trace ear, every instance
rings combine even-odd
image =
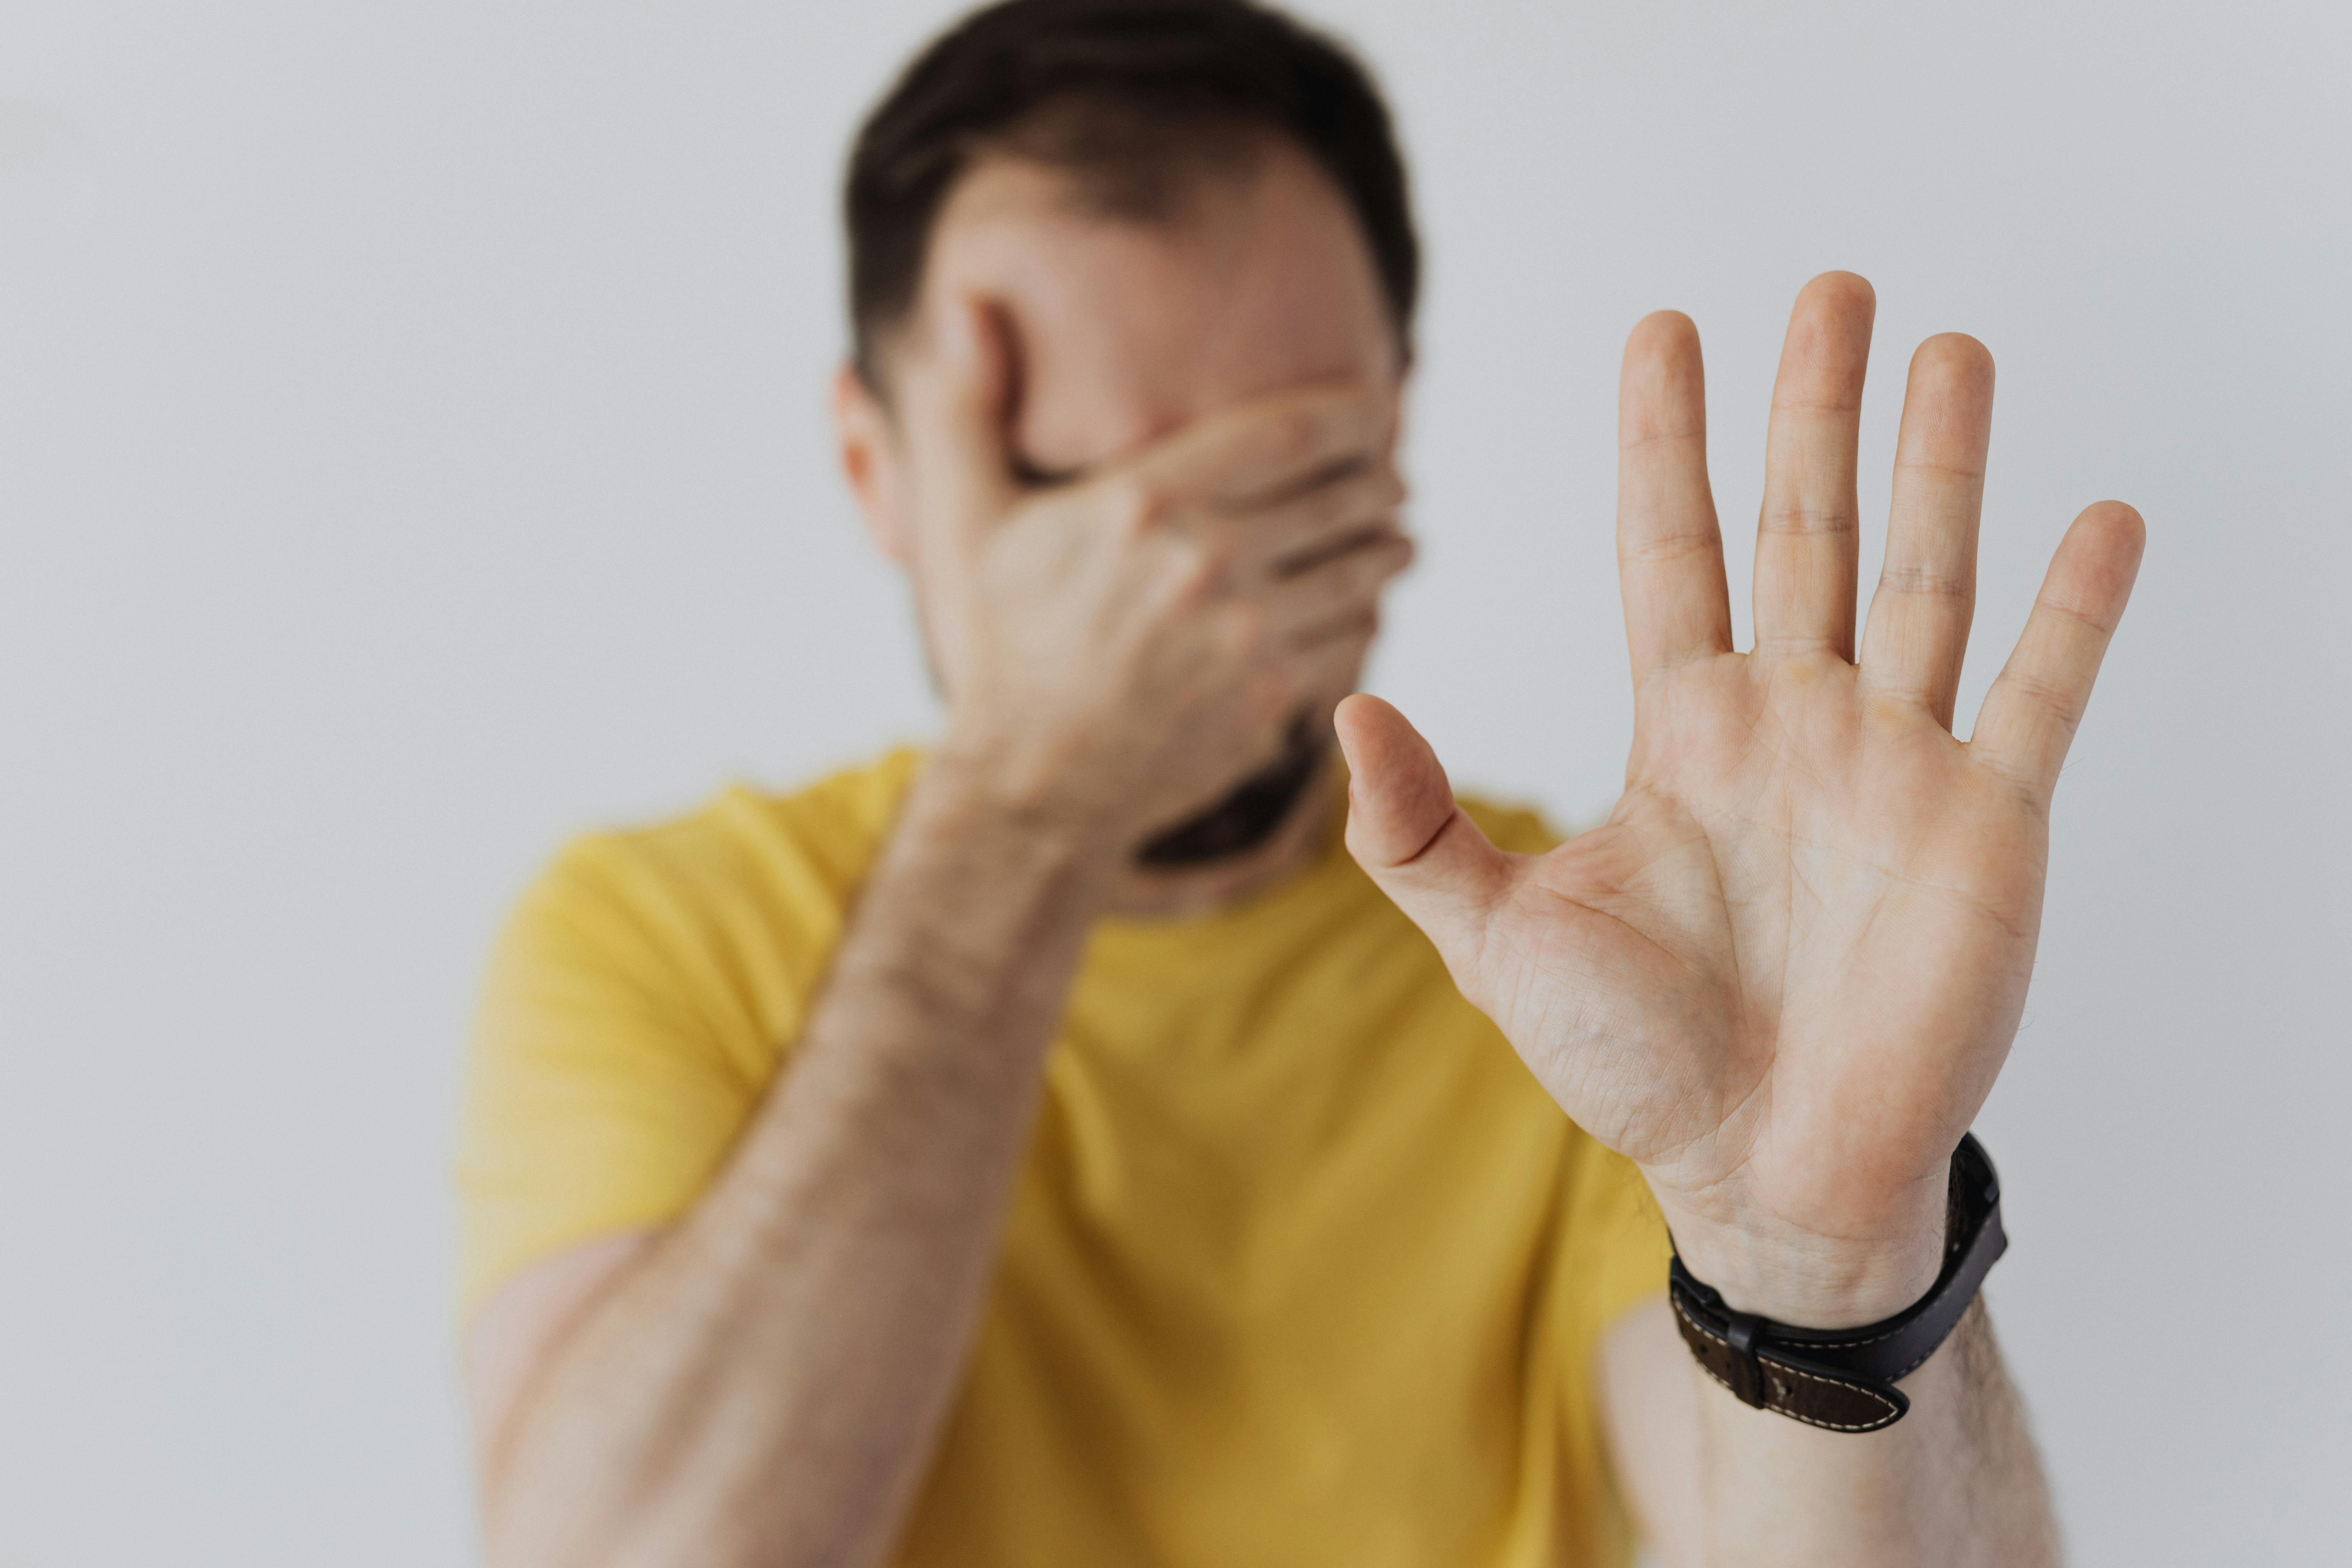
[[[832,390],[832,405],[843,469],[872,535],[885,554],[903,567],[911,561],[911,533],[905,506],[906,491],[891,415],[852,364],[845,363],[836,371]]]

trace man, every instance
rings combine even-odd
[[[1990,1173],[1955,1153],[2018,1023],[2036,936],[2051,787],[2138,561],[2139,519],[2111,502],[2078,519],[1968,743],[1950,731],[1968,625],[1992,368],[1971,340],[1931,339],[1912,363],[1885,571],[1856,647],[1854,446],[1873,298],[1860,279],[1829,274],[1799,296],[1775,392],[1750,653],[1733,650],[1693,327],[1664,313],[1634,329],[1623,366],[1619,550],[1638,708],[1627,792],[1605,824],[1560,846],[1528,816],[1455,800],[1434,757],[1396,711],[1353,690],[1386,583],[1409,561],[1393,456],[1418,267],[1401,169],[1374,90],[1340,51],[1244,0],[1010,0],[933,44],[865,127],[847,186],[856,355],[835,390],[845,467],[881,545],[908,571],[949,719],[942,741],[777,799],[736,791],[685,822],[576,845],[524,901],[495,963],[475,1066],[466,1160],[469,1343],[491,1560],[499,1564],[1521,1564],[1624,1561],[1636,1529],[1666,1563],[2035,1563],[2056,1554],[2040,1471],[1973,1285],[1998,1246]],[[1869,1377],[1803,1371],[1883,1342],[1919,1348]],[[1666,1301],[1668,1234],[1692,1284]]]

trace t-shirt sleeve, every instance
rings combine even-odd
[[[1626,1311],[1664,1294],[1671,1250],[1664,1221],[1637,1166],[1579,1129],[1572,1130],[1563,1161],[1556,1258],[1554,1321],[1559,1335],[1563,1394],[1564,1481],[1570,1508],[1594,1521],[1604,1537],[1630,1537],[1630,1517],[1610,1484],[1598,1387],[1598,1355],[1602,1340]],[[1536,812],[1466,803],[1480,826],[1499,847],[1518,853],[1541,854],[1569,838]]]
[[[1575,1282],[1574,1332],[1583,1340],[1588,1355],[1623,1311],[1665,1291],[1671,1251],[1664,1221],[1635,1164],[1580,1131],[1570,1156],[1560,1237],[1566,1277]]]
[[[775,1061],[755,1019],[747,1018],[726,954],[691,889],[625,835],[585,839],[566,850],[520,900],[494,949],[480,1000],[467,1079],[459,1165],[461,1308],[468,1311],[518,1271],[578,1243],[676,1219],[706,1187],[756,1105]]]
[[[1630,1310],[1664,1294],[1670,1254],[1664,1221],[1636,1166],[1578,1131],[1565,1162],[1557,1282],[1562,1402],[1560,1479],[1565,1507],[1601,1545],[1594,1561],[1631,1562],[1635,1527],[1611,1466],[1600,1393],[1600,1346],[1611,1328]]]

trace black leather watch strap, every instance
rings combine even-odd
[[[1965,1134],[1951,1161],[1944,1264],[1934,1288],[1909,1310],[1874,1324],[1851,1330],[1813,1330],[1790,1326],[1730,1309],[1715,1289],[1693,1279],[1676,1254],[1670,1268],[1670,1300],[1682,1337],[1709,1374],[1750,1406],[1773,1410],[1816,1427],[1844,1432],[1876,1431],[1902,1418],[1909,1402],[1895,1384],[1925,1363],[1957,1325],[2008,1242],[2000,1219],[1998,1177],[1980,1143]]]

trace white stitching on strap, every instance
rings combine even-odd
[[[1773,1372],[1864,1396],[1884,1405],[1888,1415],[1885,1420],[1858,1424],[1845,1424],[1819,1420],[1795,1410],[1780,1409],[1776,1412],[1814,1427],[1847,1432],[1864,1432],[1882,1428],[1901,1414],[1897,1406],[1874,1389],[1808,1373],[1775,1361],[1772,1364]],[[1677,1299],[1673,1303],[1676,1317],[1702,1337],[1737,1354],[1729,1342],[1694,1319]],[[1702,1361],[1701,1369],[1721,1386],[1737,1394],[1730,1384]]]

